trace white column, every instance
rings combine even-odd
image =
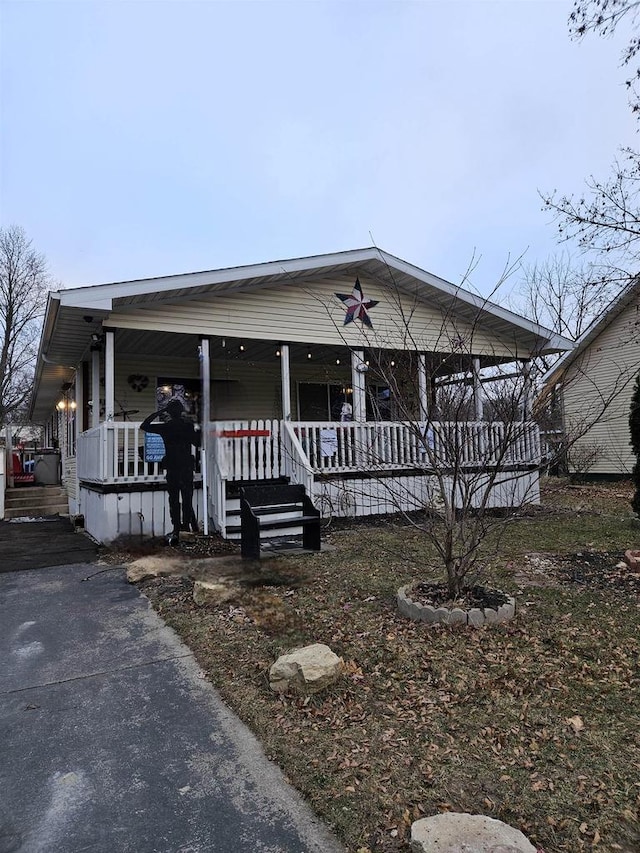
[[[420,352],[418,360],[418,379],[419,401],[419,418],[421,422],[426,422],[429,417],[429,405],[427,384],[426,355]]]
[[[289,344],[282,344],[280,348],[281,368],[282,409],[282,419],[286,421],[291,421],[291,399],[290,376]]]
[[[483,421],[483,407],[482,388],[480,380],[480,358],[473,358],[473,392],[475,412],[475,421]]]
[[[91,421],[91,427],[94,428],[98,427],[100,422],[100,349],[94,348],[91,353],[92,358],[91,373],[91,398],[92,402]]]
[[[353,350],[351,353],[351,363],[353,398],[353,419],[357,422],[362,422],[366,421],[366,406],[365,375],[366,371],[357,368],[365,365],[364,358],[364,351],[360,350]]]
[[[529,360],[523,362],[522,370],[523,376],[523,422],[530,419],[532,407],[532,398],[533,390],[531,378],[531,364]]]
[[[81,432],[85,430],[86,426],[84,422],[84,383],[85,363],[83,362],[77,367],[75,378],[75,387],[74,394],[76,406],[75,413],[75,419],[76,431],[75,440],[77,443],[77,437]]]
[[[200,342],[200,366],[202,390],[201,419],[201,461],[203,513],[203,535],[209,535],[209,494],[208,471],[209,429],[211,418],[211,381],[210,354],[209,339],[203,338]]]
[[[105,331],[105,421],[109,422],[114,420],[114,412],[115,408],[114,404],[115,380],[115,335],[113,331]]]

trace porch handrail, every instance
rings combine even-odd
[[[284,421],[282,435],[282,460],[284,471],[292,483],[305,486],[306,493],[313,502],[315,498],[314,470],[305,451],[292,422]]]
[[[218,424],[209,422],[208,426],[209,434],[208,442],[209,454],[209,468],[208,466],[210,508],[205,508],[205,511],[209,511],[214,527],[222,537],[226,539],[226,490],[225,486],[226,474],[224,467],[224,454],[222,445],[219,439]]]

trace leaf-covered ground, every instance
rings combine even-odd
[[[640,577],[616,566],[627,548],[640,547],[640,523],[630,515],[628,484],[573,487],[556,481],[545,486],[542,505],[507,526],[498,542],[488,543],[480,579],[517,596],[517,619],[505,625],[480,629],[429,627],[403,619],[395,609],[396,589],[413,579],[436,579],[440,575],[430,547],[411,528],[385,518],[376,524],[326,531],[323,540],[333,548],[320,554],[279,558],[259,584],[254,580],[230,603],[217,607],[197,607],[192,600],[192,581],[181,578],[154,579],[140,584],[159,612],[193,650],[200,664],[228,703],[262,740],[265,750],[343,840],[350,853],[407,851],[410,825],[417,818],[445,810],[488,814],[519,828],[546,853],[586,850],[636,852],[640,849],[640,682]],[[325,642],[346,661],[346,675],[333,689],[309,699],[275,696],[268,687],[268,669],[281,652],[312,642]]]

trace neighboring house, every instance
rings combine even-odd
[[[168,526],[164,477],[158,455],[138,427],[142,419],[176,396],[203,429],[203,449],[198,461],[195,512],[205,529],[236,536],[238,483],[285,478],[302,485],[325,514],[374,514],[398,508],[388,497],[398,483],[419,505],[429,501],[424,443],[440,435],[431,412],[437,382],[458,373],[473,378],[475,393],[474,445],[466,448],[469,465],[490,464],[479,449],[491,443],[483,418],[480,372],[508,362],[526,365],[536,354],[566,351],[572,342],[374,247],[347,252],[211,271],[64,290],[50,294],[43,328],[30,413],[32,420],[45,426],[45,443],[60,447],[71,515],[83,514],[86,528],[96,539],[107,542],[121,534],[163,534]],[[391,388],[375,365],[381,360],[415,380],[414,416],[424,427],[421,440],[398,418]],[[539,452],[537,426],[530,423],[512,454],[513,465],[531,469]],[[518,499],[503,492],[495,502]],[[537,474],[531,473],[529,487],[537,485]]]
[[[612,302],[607,310],[587,328],[578,340],[574,349],[562,356],[544,378],[545,394],[554,394],[561,411],[562,428],[569,442],[568,465],[570,472],[598,476],[629,475],[635,462],[630,446],[629,413],[634,380],[640,370],[640,278],[635,278]]]

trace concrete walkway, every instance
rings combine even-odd
[[[146,598],[127,583],[121,568],[97,574],[101,566],[78,564],[68,566],[0,574],[0,853],[273,853],[338,853],[343,850],[266,758],[258,742],[226,707],[201,673],[190,652],[152,610]]]
[[[56,516],[28,521],[0,521],[0,572],[47,567],[68,564],[74,562],[88,562],[94,559],[98,551],[98,545],[81,531],[75,531],[68,517]]]

